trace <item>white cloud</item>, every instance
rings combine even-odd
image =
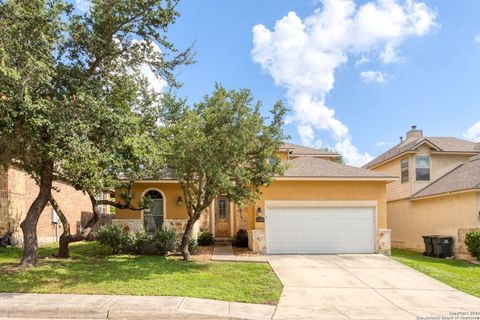
[[[382,84],[392,79],[392,75],[378,71],[374,71],[370,70],[368,71],[364,71],[360,73],[361,78],[363,82],[368,83],[372,83],[374,82]]]
[[[466,130],[467,131],[463,133],[463,136],[467,139],[477,142],[480,142],[480,121],[478,121]]]
[[[302,20],[295,12],[289,12],[288,15],[278,20],[272,30],[260,24],[253,27],[253,42],[252,57],[255,62],[261,65],[262,70],[272,76],[276,85],[285,87],[287,91],[287,98],[294,112],[290,119],[298,124],[297,130],[304,144],[313,144],[316,132],[325,130],[331,134],[335,141],[335,149],[342,154],[348,163],[358,165],[365,163],[372,158],[368,153],[362,153],[352,143],[352,139],[347,126],[335,117],[335,111],[326,105],[325,100],[326,96],[333,88],[335,80],[334,71],[348,61],[349,56],[361,57],[366,56],[379,59],[386,64],[398,60],[398,46],[409,36],[420,36],[428,32],[435,24],[435,13],[424,4],[411,0],[407,0],[400,5],[394,0],[380,0],[357,7],[352,0],[322,0],[323,7],[314,11],[312,15]]]
[[[78,10],[82,12],[88,12],[90,9],[91,5],[91,1],[89,0],[75,0],[75,3]]]
[[[480,35],[478,35],[474,37],[474,41],[477,43],[480,43]]]
[[[357,67],[362,65],[371,61],[370,58],[367,57],[363,55],[355,62],[355,66]]]
[[[376,146],[379,147],[385,146],[387,144],[383,141],[380,141],[376,143]]]
[[[157,93],[161,93],[167,85],[167,81],[160,77],[156,75],[149,65],[145,63],[141,65],[139,70],[143,77],[145,77],[149,84],[149,88]],[[151,50],[155,53],[159,55],[161,54],[161,49],[155,42],[151,42]],[[140,41],[138,40],[132,40],[132,44],[144,43],[143,39]]]

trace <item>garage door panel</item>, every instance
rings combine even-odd
[[[375,231],[375,209],[370,207],[324,207],[300,208],[266,208],[266,233],[267,253],[326,253],[374,253]]]

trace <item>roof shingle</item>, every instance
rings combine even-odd
[[[332,152],[320,149],[313,148],[295,144],[291,143],[284,143],[280,150],[289,150],[291,151],[291,155],[323,155],[327,157],[339,157],[339,154],[337,153]]]
[[[396,177],[390,176],[374,171],[362,168],[359,168],[342,164],[329,160],[311,157],[299,157],[288,162],[290,166],[285,173],[283,177],[301,177],[310,178],[314,177],[321,178],[375,178],[379,179],[386,178],[384,179],[398,178]]]
[[[470,158],[470,161],[460,165],[442,177],[436,180],[426,187],[411,196],[412,199],[420,198],[440,194],[472,189],[480,189],[480,155]]]
[[[480,143],[473,142],[453,137],[412,137],[400,143],[374,159],[365,165],[364,168],[371,168],[381,163],[396,157],[406,152],[413,151],[424,143],[430,143],[437,151],[446,152],[480,153]]]

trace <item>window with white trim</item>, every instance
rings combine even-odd
[[[401,160],[401,183],[405,183],[409,181],[409,162],[408,158],[406,158]]]
[[[415,160],[416,168],[416,180],[419,181],[429,181],[430,179],[430,157],[428,156],[416,156]]]
[[[155,190],[150,190],[143,196],[149,200],[149,203],[147,208],[143,210],[143,227],[146,232],[153,233],[160,229],[163,225],[164,219],[164,200],[162,195],[159,191]]]

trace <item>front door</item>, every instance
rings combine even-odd
[[[226,237],[230,236],[230,206],[229,199],[225,197],[218,197],[215,202],[215,237]]]

